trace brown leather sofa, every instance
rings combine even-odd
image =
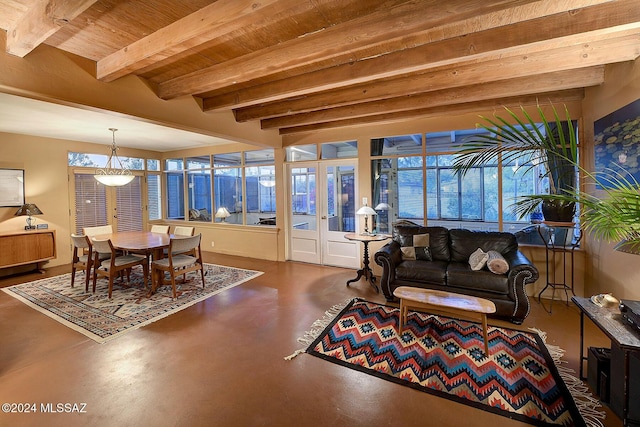
[[[375,262],[383,268],[380,284],[387,301],[394,301],[393,290],[400,286],[409,286],[421,288],[441,290],[484,298],[493,301],[496,306],[495,317],[509,320],[520,325],[528,315],[530,307],[529,299],[525,291],[525,285],[536,281],[539,276],[536,268],[518,248],[518,244],[513,234],[504,232],[485,232],[460,229],[449,229],[442,227],[425,227],[406,221],[401,221],[393,226],[393,240],[381,248],[374,256]],[[470,268],[469,258],[479,247],[485,252],[492,250],[499,252],[508,263],[508,271],[504,274],[497,274],[485,269],[475,271]],[[415,235],[428,234],[428,247],[426,259],[403,259],[401,247]]]

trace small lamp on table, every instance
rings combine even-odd
[[[29,203],[30,204],[25,204],[19,208],[15,215],[16,216],[27,216],[25,230],[29,230],[36,229],[35,223],[36,219],[32,218],[32,215],[42,215],[43,213],[35,204]]]
[[[377,215],[377,212],[369,206],[365,205],[358,209],[355,214],[359,215],[364,216],[364,233],[361,234],[364,235],[371,235],[371,234],[368,229],[368,217],[369,215],[373,215],[373,216]]]
[[[230,215],[229,211],[224,207],[220,207],[216,212],[215,217],[221,219],[221,222],[226,223],[226,217],[227,219]]]

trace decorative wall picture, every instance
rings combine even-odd
[[[595,148],[595,173],[600,173],[607,170],[617,173],[627,172],[640,182],[640,99],[639,99],[594,122]],[[599,181],[599,187],[607,187],[607,182]]]
[[[24,203],[24,170],[20,169],[0,169],[0,207],[21,207]]]

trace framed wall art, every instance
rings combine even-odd
[[[0,169],[0,207],[19,207],[23,205],[25,201],[24,196],[24,170],[20,169]]]
[[[595,164],[596,175],[606,171],[631,175],[640,183],[640,99],[639,99],[594,122]],[[598,185],[602,187],[607,187],[606,180],[599,180]]]

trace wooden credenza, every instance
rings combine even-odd
[[[0,269],[31,264],[36,264],[36,269],[41,268],[39,263],[56,258],[55,230],[42,229],[44,230],[38,230],[4,233],[0,233]]]

